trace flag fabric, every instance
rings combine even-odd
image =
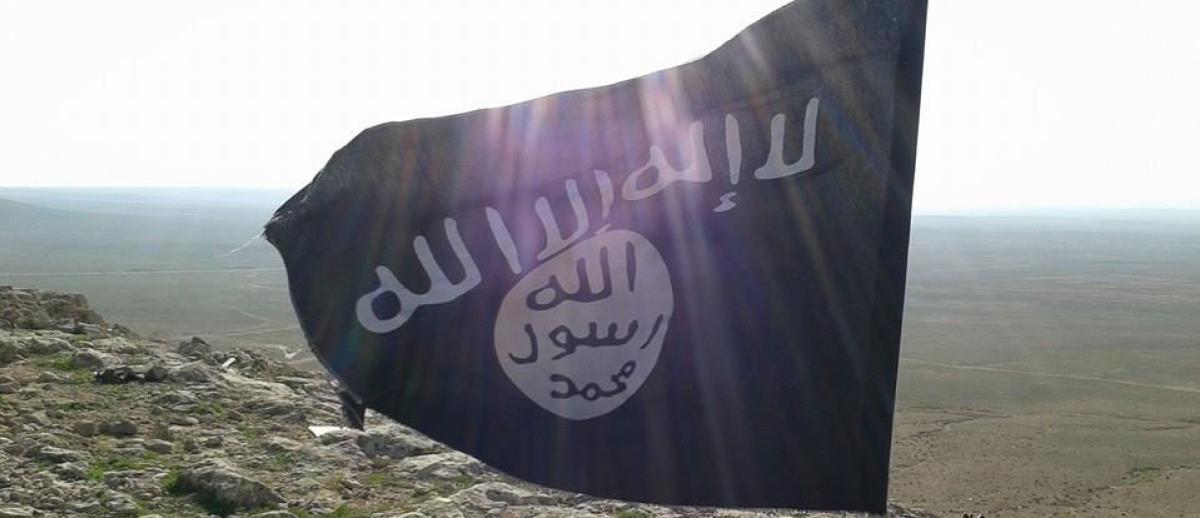
[[[924,0],[801,0],[782,7],[696,62],[603,87],[561,93],[514,105],[437,118],[383,124],[365,130],[332,156],[311,183],[280,207],[264,232],[285,260],[294,307],[314,353],[357,402],[527,481],[597,496],[665,504],[884,511],[906,262],[925,14]]]

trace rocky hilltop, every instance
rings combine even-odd
[[[298,370],[249,350],[216,351],[199,338],[177,344],[141,338],[127,328],[108,322],[89,308],[83,296],[0,286],[0,517],[111,516],[406,517],[589,517],[652,518],[682,516],[836,516],[830,515],[677,508],[625,503],[550,490],[514,480],[384,417],[369,414],[365,431],[344,428],[339,401],[326,375]],[[933,515],[892,505],[889,517],[924,517]]]

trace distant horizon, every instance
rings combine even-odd
[[[1051,212],[1058,213],[1074,213],[1090,211],[1167,211],[1200,212],[1200,199],[1193,201],[1146,203],[1074,203],[1005,205],[997,204],[974,207],[952,206],[922,206],[914,204],[913,215],[1001,215]],[[5,191],[84,191],[88,190],[118,192],[156,191],[230,192],[249,193],[258,192],[289,195],[298,191],[302,186],[200,185],[0,185],[0,199],[29,203],[28,201],[14,200],[5,197]]]

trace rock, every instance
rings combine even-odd
[[[33,517],[35,511],[33,508],[20,506],[9,506],[5,507],[0,507],[0,518],[16,518]]]
[[[199,424],[199,420],[190,416],[176,415],[171,415],[167,418],[169,424],[179,426],[194,426]]]
[[[141,499],[151,499],[162,495],[164,491],[162,479],[167,474],[164,470],[153,468],[141,470],[115,470],[105,472],[101,478],[104,485],[111,489],[132,495]]]
[[[173,453],[174,449],[174,443],[165,440],[155,439],[150,439],[145,442],[144,447],[149,451],[161,454],[166,454]]]
[[[0,337],[0,365],[10,363],[16,359],[18,351],[16,342],[6,337]]]
[[[245,403],[243,407],[247,412],[271,416],[276,416],[294,413],[297,409],[296,403],[278,398],[267,397],[254,399]]]
[[[9,383],[0,383],[0,394],[16,394],[19,390],[19,384],[11,382]]]
[[[65,462],[51,467],[50,470],[61,478],[68,480],[82,480],[87,478],[87,471],[82,464],[71,462]]]
[[[266,450],[277,453],[284,452],[294,452],[303,449],[303,445],[296,441],[278,436],[274,436],[267,439],[265,444]]]
[[[319,443],[323,445],[329,445],[341,443],[347,441],[356,441],[361,437],[367,435],[363,431],[344,428],[333,429],[318,436]]]
[[[180,488],[185,491],[199,494],[221,504],[240,509],[249,509],[282,503],[283,499],[273,490],[261,482],[243,475],[235,470],[226,460],[212,460],[186,469],[181,472],[178,480]]]
[[[396,469],[405,476],[443,480],[459,480],[465,477],[477,477],[483,474],[484,468],[480,462],[460,452],[448,452],[446,453],[413,456],[403,459]]]
[[[34,336],[26,339],[21,343],[23,353],[30,355],[45,355],[68,351],[73,351],[74,347],[68,341],[61,338],[53,337],[44,337]]]
[[[436,497],[428,500],[421,504],[418,514],[422,516],[427,516],[431,518],[465,518],[466,515],[459,509],[459,504],[445,497]],[[477,514],[481,516],[486,514],[480,511],[477,511],[471,515]]]
[[[604,518],[609,515],[591,513],[572,508],[545,506],[518,506],[505,508],[493,514],[494,518]],[[649,517],[649,514],[633,512],[635,513],[621,513],[616,516]],[[765,514],[756,514],[743,517],[748,518],[761,516],[765,518]]]
[[[87,348],[76,351],[72,356],[72,365],[77,368],[96,369],[101,369],[108,363],[115,363],[115,359],[111,356],[100,352],[90,348]]]
[[[86,437],[90,437],[98,434],[100,430],[98,425],[94,422],[90,421],[77,421],[72,426],[72,430],[77,434]]]
[[[49,446],[43,446],[36,452],[35,457],[41,460],[57,464],[61,463],[82,461],[88,456],[82,452]]]
[[[254,518],[298,518],[298,516],[288,511],[277,510],[275,511],[270,511],[253,515]]]
[[[131,342],[125,338],[118,337],[106,338],[93,341],[93,347],[100,349],[125,355],[141,354],[146,352],[146,349],[142,346]]]
[[[62,383],[68,380],[61,376],[52,372],[44,371],[39,374],[37,381],[41,383]]]
[[[198,399],[192,392],[186,390],[177,390],[164,393],[154,398],[154,402],[161,405],[192,405],[200,403]]]
[[[193,454],[198,453],[202,450],[199,443],[195,438],[189,437],[183,440],[183,448],[185,452]]]
[[[554,496],[536,493],[501,482],[489,482],[474,486],[459,493],[481,493],[493,502],[502,502],[513,505],[548,505],[554,503]]]
[[[222,446],[224,442],[221,436],[214,435],[203,438],[200,442],[201,445],[208,448],[218,448]]]
[[[197,358],[211,354],[212,350],[210,345],[202,339],[198,337],[194,337],[189,341],[179,343],[176,350],[179,354],[190,357]]]
[[[154,423],[151,428],[148,434],[151,439],[155,439],[163,441],[170,442],[174,439],[171,429],[166,425],[162,423]]]
[[[401,459],[415,455],[419,455],[437,452],[441,449],[436,442],[418,435],[412,432],[405,432],[395,427],[372,429],[357,437],[356,442],[367,457],[386,457],[396,459]]]
[[[111,512],[113,516],[137,516],[138,512],[137,502],[131,496],[118,492],[112,491],[107,493],[102,505]]]
[[[27,413],[24,417],[25,422],[38,425],[45,426],[49,425],[51,422],[45,412],[39,411]]]
[[[476,513],[485,514],[507,506],[528,505],[551,505],[555,503],[553,496],[536,493],[501,482],[485,482],[460,491],[447,498],[458,508]],[[421,508],[422,512],[430,513],[428,509]]]
[[[147,369],[143,376],[143,380],[147,382],[159,382],[166,381],[168,377],[168,373],[167,369],[159,365],[154,365]]]
[[[102,423],[99,428],[100,432],[107,435],[118,436],[130,436],[138,433],[138,428],[136,424],[127,419],[117,419]]]
[[[171,381],[183,383],[206,383],[212,379],[210,368],[201,362],[191,362],[169,370],[166,378]]]
[[[87,515],[88,514],[94,514],[100,507],[100,502],[94,499],[90,499],[70,504],[71,509],[81,514]]]

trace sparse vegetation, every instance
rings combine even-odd
[[[158,466],[158,456],[153,454],[147,454],[146,456],[140,457],[116,456],[106,456],[95,459],[90,463],[87,472],[87,479],[95,481],[102,480],[104,474],[113,471],[135,470]]]
[[[1161,469],[1157,467],[1140,467],[1129,470],[1123,479],[1125,483],[1133,485],[1153,482],[1161,477],[1162,473]]]
[[[193,413],[207,415],[217,417],[219,418],[224,416],[228,413],[228,409],[222,402],[216,401],[201,401],[192,407],[191,412]]]
[[[87,369],[78,367],[74,365],[70,356],[61,354],[46,356],[36,356],[30,359],[29,363],[34,366],[44,369],[48,369],[62,372],[87,371]]]

